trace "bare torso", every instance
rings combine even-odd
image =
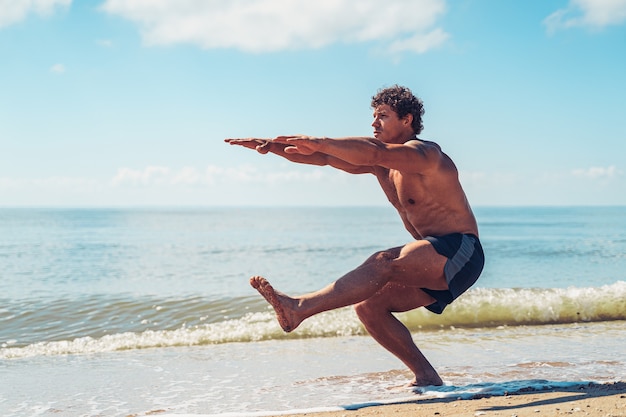
[[[415,239],[420,239],[426,236],[439,236],[451,233],[470,233],[478,235],[478,229],[476,221],[459,181],[456,167],[450,158],[442,152],[439,165],[432,173],[404,173],[399,171],[378,166],[374,168],[374,173],[390,203],[396,208],[406,228]],[[438,145],[431,142],[422,142],[431,146],[435,146],[439,149]]]

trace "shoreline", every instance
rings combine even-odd
[[[284,413],[267,415],[274,417],[358,417],[381,416],[407,417],[424,416],[513,416],[520,417],[566,415],[574,415],[598,417],[626,417],[626,382],[610,383],[586,383],[566,388],[545,391],[535,390],[522,390],[518,392],[502,395],[493,395],[477,394],[473,399],[447,398],[434,398],[368,405],[357,409],[345,409],[337,411],[305,412],[294,414]]]

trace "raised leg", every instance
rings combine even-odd
[[[275,290],[264,278],[257,276],[251,278],[250,283],[274,307],[280,326],[287,332],[294,331],[303,320],[321,312],[356,304],[356,312],[370,334],[384,347],[406,364],[415,375],[414,385],[442,385],[441,379],[435,370],[414,343],[409,330],[391,313],[411,310],[434,302],[434,298],[419,289],[426,288],[441,290],[448,288],[442,271],[447,259],[438,254],[427,241],[417,241],[406,245],[374,254],[360,266],[319,291],[296,297],[292,297]]]
[[[294,331],[302,321],[318,313],[354,304],[364,300],[372,296],[386,284],[392,276],[390,264],[399,254],[402,248],[395,248],[387,251],[379,252],[371,256],[359,267],[318,291],[296,297],[292,297],[276,290],[272,286],[264,277],[254,276],[250,279],[251,286],[257,290],[275,310],[279,323],[285,332]]]

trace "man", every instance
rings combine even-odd
[[[407,88],[396,85],[380,91],[372,98],[374,138],[356,137],[336,139],[301,136],[285,136],[272,139],[225,139],[228,143],[254,149],[263,154],[273,153],[294,162],[321,166],[326,165],[354,174],[374,174],[391,204],[397,209],[406,228],[415,240],[407,244],[373,254],[360,266],[319,291],[295,297],[276,291],[264,277],[251,277],[250,284],[273,306],[283,331],[292,332],[305,319],[321,312],[354,304],[359,318],[374,339],[401,360],[416,375],[411,384],[416,386],[441,385],[442,379],[415,344],[409,331],[392,313],[408,311],[422,306],[438,314],[476,281],[483,268],[484,256],[478,237],[477,223],[460,183],[455,165],[436,143],[416,138],[422,130],[423,103]]]

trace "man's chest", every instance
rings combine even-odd
[[[408,176],[404,175],[398,171],[392,170],[385,170],[377,173],[378,181],[383,191],[391,203],[398,208],[402,206],[410,206],[423,199],[423,186],[420,178],[413,178],[416,176]]]

